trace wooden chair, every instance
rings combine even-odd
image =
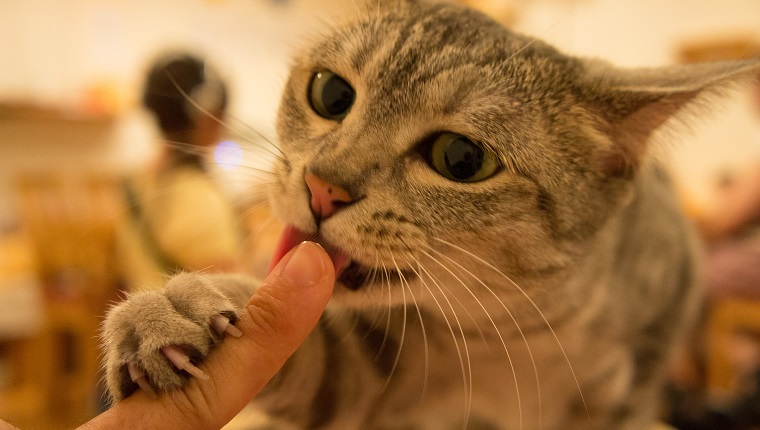
[[[35,336],[15,343],[11,354],[22,367],[17,373],[23,381],[23,389],[13,393],[13,402],[27,407],[17,410],[21,414],[52,417],[64,427],[79,424],[96,412],[99,374],[98,328],[108,302],[116,298],[118,278],[115,250],[115,228],[124,211],[120,191],[120,178],[47,174],[20,177],[17,186],[22,227],[31,241],[39,279],[44,287],[45,320],[42,331]],[[0,391],[0,399],[6,399]],[[24,416],[18,422],[25,422]]]
[[[711,391],[719,395],[735,392],[738,376],[728,351],[731,338],[740,332],[751,332],[760,334],[760,301],[748,299],[724,299],[714,302],[711,315],[708,322],[707,381]]]

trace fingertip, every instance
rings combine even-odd
[[[327,269],[330,264],[326,264],[329,258],[324,250],[317,243],[305,241],[294,248],[289,254],[284,262],[284,266],[282,270],[281,275],[289,281],[291,285],[299,287],[307,287],[312,286],[321,280],[326,274]]]

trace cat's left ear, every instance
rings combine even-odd
[[[694,111],[694,107],[709,107],[709,103],[738,85],[749,83],[760,78],[760,57],[752,60],[708,63],[653,69],[617,69],[605,64],[587,60],[583,74],[584,102],[604,119],[608,126],[606,132],[612,139],[613,147],[606,150],[600,160],[602,171],[612,176],[627,176],[635,172],[647,149],[647,144],[654,131],[670,120],[684,120]]]

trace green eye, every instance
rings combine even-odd
[[[354,102],[355,98],[355,91],[345,80],[336,74],[330,71],[321,71],[314,75],[311,82],[308,95],[311,106],[317,114],[327,119],[336,120],[344,118],[348,113]]]
[[[429,149],[429,163],[441,175],[451,180],[459,182],[474,182],[486,179],[495,174],[500,166],[498,159],[494,153],[485,149],[481,144],[474,142],[462,135],[451,133],[443,133],[435,138]]]

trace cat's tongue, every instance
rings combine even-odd
[[[291,225],[287,225],[283,231],[274,252],[269,268],[268,273],[272,270],[283,257],[293,248],[302,242],[308,240],[319,243],[323,247],[330,257],[334,266],[336,277],[338,277],[348,261],[349,257],[347,254],[338,248],[324,241],[319,235],[309,234],[297,229]]]

